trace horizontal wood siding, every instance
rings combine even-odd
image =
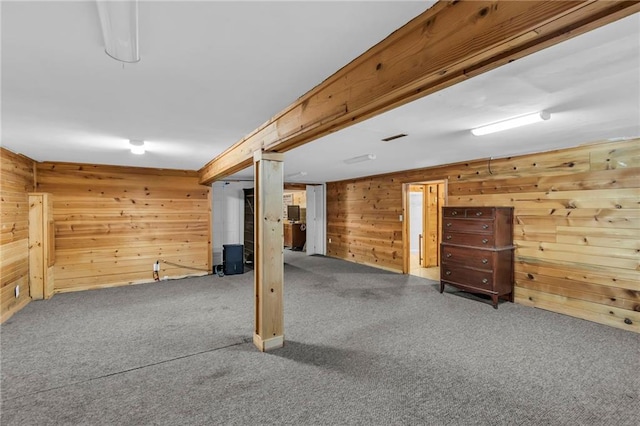
[[[402,226],[398,216],[402,214],[402,183],[448,179],[448,205],[511,206],[515,208],[514,241],[516,245],[515,302],[633,331],[640,332],[640,139],[628,141],[592,144],[569,149],[500,159],[482,160],[332,183],[327,184],[327,254],[331,256],[401,272],[403,267]]]
[[[34,161],[0,147],[0,175],[1,218],[0,225],[1,229],[0,238],[0,316],[2,323],[31,300],[29,293],[29,248],[28,244],[29,230],[29,200],[28,193],[34,190]],[[19,287],[19,298],[15,297],[15,287]]]
[[[90,165],[46,162],[37,164],[38,191],[53,194],[56,261],[54,269],[56,293],[153,281],[153,262],[160,260],[160,278],[167,276],[171,278],[193,275],[203,275],[211,270],[211,258],[209,245],[210,215],[209,188],[198,184],[197,172],[172,170]]]

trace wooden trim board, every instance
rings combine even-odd
[[[442,0],[322,82],[284,110],[205,165],[199,172],[201,184],[208,184],[250,166],[255,151],[285,152],[328,134],[450,86],[555,44],[640,11],[640,2],[626,1],[446,1]]]

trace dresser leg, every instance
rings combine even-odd
[[[494,309],[498,309],[498,305],[499,297],[498,295],[492,295],[491,298],[492,296],[493,305]]]
[[[444,289],[444,285],[445,286],[443,282],[441,280],[440,285],[440,293],[443,293]]]

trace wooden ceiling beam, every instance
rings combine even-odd
[[[409,22],[301,97],[287,108],[213,159],[199,171],[201,184],[209,184],[252,165],[254,151],[286,152],[313,140],[437,91],[593,29],[640,11],[640,2],[608,0],[564,1],[441,1]]]

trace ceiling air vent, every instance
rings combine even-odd
[[[407,136],[407,134],[401,133],[399,134],[387,137],[382,139],[382,141],[387,142]]]

